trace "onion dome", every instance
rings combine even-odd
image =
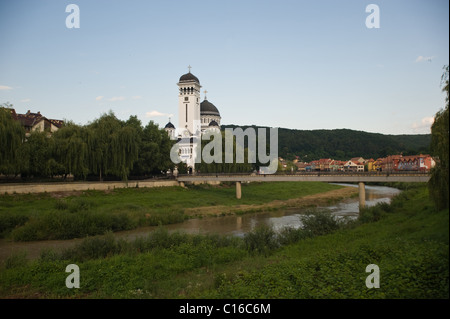
[[[175,129],[174,125],[169,121],[165,126],[164,128],[167,129]]]
[[[200,105],[200,115],[215,115],[220,117],[220,114],[217,108],[211,103],[207,100],[205,99]]]
[[[179,80],[180,83],[187,82],[195,82],[199,84],[200,84],[200,82],[198,78],[196,76],[189,72],[181,76]]]

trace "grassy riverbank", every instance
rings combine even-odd
[[[87,191],[75,193],[52,193],[20,195],[0,195],[0,237],[21,241],[80,238],[104,233],[108,231],[117,231],[133,229],[138,227],[164,225],[181,222],[187,218],[214,215],[218,216],[237,213],[237,214],[292,205],[311,206],[339,200],[352,195],[352,191],[340,186],[317,182],[293,183],[261,183],[243,184],[243,198],[239,200],[235,198],[235,185],[223,184],[219,186],[202,185],[185,188],[175,187],[119,189],[106,192],[100,191]]]
[[[1,267],[0,274],[0,297],[47,298],[290,298],[449,298],[449,210],[436,211],[428,198],[428,190],[424,187],[418,187],[404,192],[395,198],[391,205],[382,204],[363,211],[359,220],[348,224],[341,223],[325,213],[313,213],[305,219],[305,228],[299,230],[287,229],[279,234],[266,227],[258,228],[244,238],[191,235],[177,233],[169,234],[163,227],[147,237],[130,242],[114,239],[111,235],[88,238],[78,246],[61,253],[46,251],[37,261],[28,261],[20,254],[8,259]],[[80,269],[80,289],[69,289],[65,287],[66,265],[76,263]],[[367,264],[377,264],[380,269],[380,288],[368,289],[364,283],[368,275],[365,271]]]

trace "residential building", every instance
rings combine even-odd
[[[44,116],[39,112],[33,114],[29,109],[26,114],[19,114],[13,109],[9,109],[11,113],[13,119],[20,122],[24,128],[26,133],[26,137],[30,135],[32,131],[37,131],[41,132],[46,131],[52,133],[56,131],[63,126],[64,122],[65,121],[53,119],[49,119]]]

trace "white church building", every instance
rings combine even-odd
[[[181,160],[187,164],[189,171],[194,172],[195,166],[196,146],[201,144],[201,135],[208,129],[220,130],[221,117],[220,113],[214,104],[207,100],[206,91],[204,91],[205,95],[204,100],[200,103],[200,90],[202,87],[198,78],[190,72],[191,67],[189,65],[189,72],[181,76],[177,84],[178,88],[178,129],[169,121],[164,128],[167,132],[170,138],[174,140],[177,139],[180,147],[180,154]]]

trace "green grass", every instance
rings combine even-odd
[[[243,298],[449,298],[449,227],[448,210],[436,212],[429,201],[427,189],[422,189],[400,194],[391,205],[381,205],[365,211],[364,213],[375,215],[371,210],[387,209],[380,218],[376,217],[372,221],[365,217],[366,223],[351,229],[342,229],[332,234],[304,240],[286,247],[268,259],[265,265],[256,271],[251,271],[243,276],[233,277],[218,288],[205,295],[209,297],[232,298],[236,297]],[[364,269],[369,264],[377,264],[380,268],[380,289],[366,289],[365,279],[368,275]]]
[[[186,188],[176,187],[116,189],[110,192],[92,191],[87,191],[78,196],[71,196],[64,198],[53,198],[51,194],[5,195],[0,195],[0,236],[10,238],[17,241],[27,241],[51,239],[63,239],[78,238],[100,234],[110,231],[117,231],[133,229],[142,226],[154,226],[178,223],[190,217],[184,211],[188,208],[223,205],[229,207],[236,205],[262,204],[277,200],[296,198],[340,188],[339,186],[322,183],[307,183],[293,182],[291,183],[261,183],[243,184],[243,198],[239,201],[235,196],[235,187],[226,184],[216,187],[205,185],[193,186]]]
[[[257,228],[243,239],[210,235],[206,236],[175,233],[169,234],[163,227],[147,237],[130,242],[114,239],[111,234],[101,237],[88,238],[79,245],[60,254],[50,251],[44,252],[39,260],[29,261],[20,253],[6,261],[0,270],[0,297],[87,298],[331,298],[449,298],[449,209],[437,212],[429,200],[427,189],[423,187],[407,191],[396,197],[390,205],[380,205],[363,211],[361,220],[348,224],[340,224],[319,212],[310,217],[307,228],[302,230],[287,230],[278,235],[268,228]],[[65,287],[65,266],[74,262],[80,267],[81,289],[69,289]],[[365,271],[367,264],[377,264],[380,269],[380,288],[368,289],[364,282],[368,275]]]

